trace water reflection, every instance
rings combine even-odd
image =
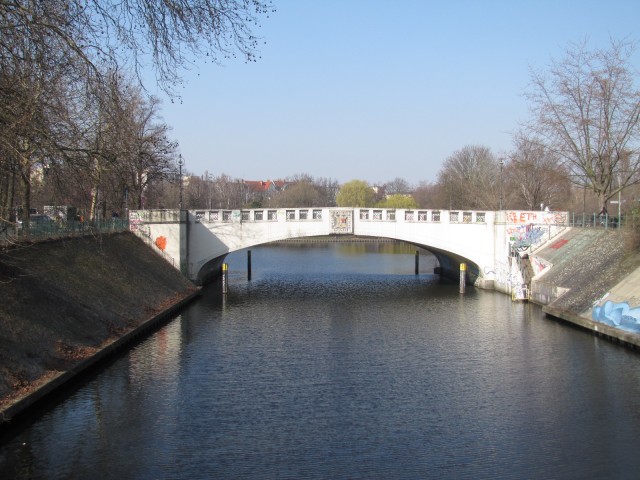
[[[148,347],[143,353],[138,350],[133,350],[129,356],[129,377],[132,389],[141,388],[150,383],[162,384],[164,389],[175,384],[180,372],[180,359],[182,352],[182,322],[180,317],[160,330],[149,343]]]

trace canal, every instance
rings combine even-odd
[[[414,248],[400,243],[263,246],[252,250],[252,280],[247,282],[246,251],[228,256],[230,293],[223,297],[219,283],[205,288],[203,296],[179,315],[33,417],[29,423],[0,437],[0,479],[95,479],[312,479],[443,478],[614,479],[637,478],[640,467],[640,355],[545,316],[537,306],[512,302],[507,295],[470,288],[461,296],[456,283],[445,283],[431,273],[436,259],[422,251],[419,276],[414,274]]]

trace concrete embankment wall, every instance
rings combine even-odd
[[[95,237],[87,237],[19,245],[0,251],[0,425],[129,341],[143,330],[157,324],[198,293],[197,288],[131,232]]]
[[[596,334],[640,348],[640,251],[637,247],[637,233],[622,230],[585,228],[571,228],[530,256],[535,275],[531,287],[531,301],[543,305],[543,312],[590,330]]]

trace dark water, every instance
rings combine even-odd
[[[442,284],[432,274],[433,258],[421,257],[421,274],[415,277],[413,249],[396,254],[390,245],[331,245],[315,247],[274,247],[253,249],[253,281],[246,282],[246,253],[230,255],[230,292],[224,300],[216,284],[177,318],[115,361],[20,431],[3,436],[0,448],[0,478],[204,479],[209,478],[515,478],[519,479],[640,478],[640,355],[544,317],[537,307],[512,303],[507,295],[472,289],[460,296],[457,284]]]

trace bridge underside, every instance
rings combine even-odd
[[[196,285],[202,286],[213,282],[218,279],[221,275],[221,271],[222,265],[227,255],[228,254],[224,254],[207,262],[200,270],[197,275],[193,280]]]
[[[422,247],[434,254],[438,261],[439,265],[437,273],[444,277],[455,281],[459,281],[460,275],[460,263],[466,263],[466,283],[474,285],[480,288],[493,288],[492,282],[487,280],[482,277],[480,268],[474,262],[449,252],[440,251],[436,249],[425,246]]]
[[[454,253],[442,250],[425,244],[390,238],[390,240],[399,241],[421,248],[430,252],[436,257],[438,264],[434,272],[442,276],[455,282],[459,282],[460,274],[460,264],[465,263],[467,267],[466,270],[466,283],[481,288],[493,288],[492,282],[483,278],[481,271],[477,264],[470,260]],[[204,285],[212,282],[218,279],[221,273],[221,267],[227,254],[225,254],[215,258],[205,263],[195,277],[194,282],[199,285]],[[389,238],[387,237],[374,237],[353,235],[350,238],[356,239],[361,238]],[[255,244],[254,246],[265,245],[272,242],[266,242],[261,244]],[[346,238],[342,241],[349,241]]]
[[[408,242],[404,240],[392,239],[393,240],[402,241],[408,244],[421,248],[430,252],[435,256],[439,264],[434,273],[440,274],[443,277],[459,283],[460,276],[460,263],[466,263],[466,283],[482,288],[493,288],[493,282],[485,279],[482,275],[479,266],[474,262],[457,254],[447,251],[422,243],[412,242]]]

